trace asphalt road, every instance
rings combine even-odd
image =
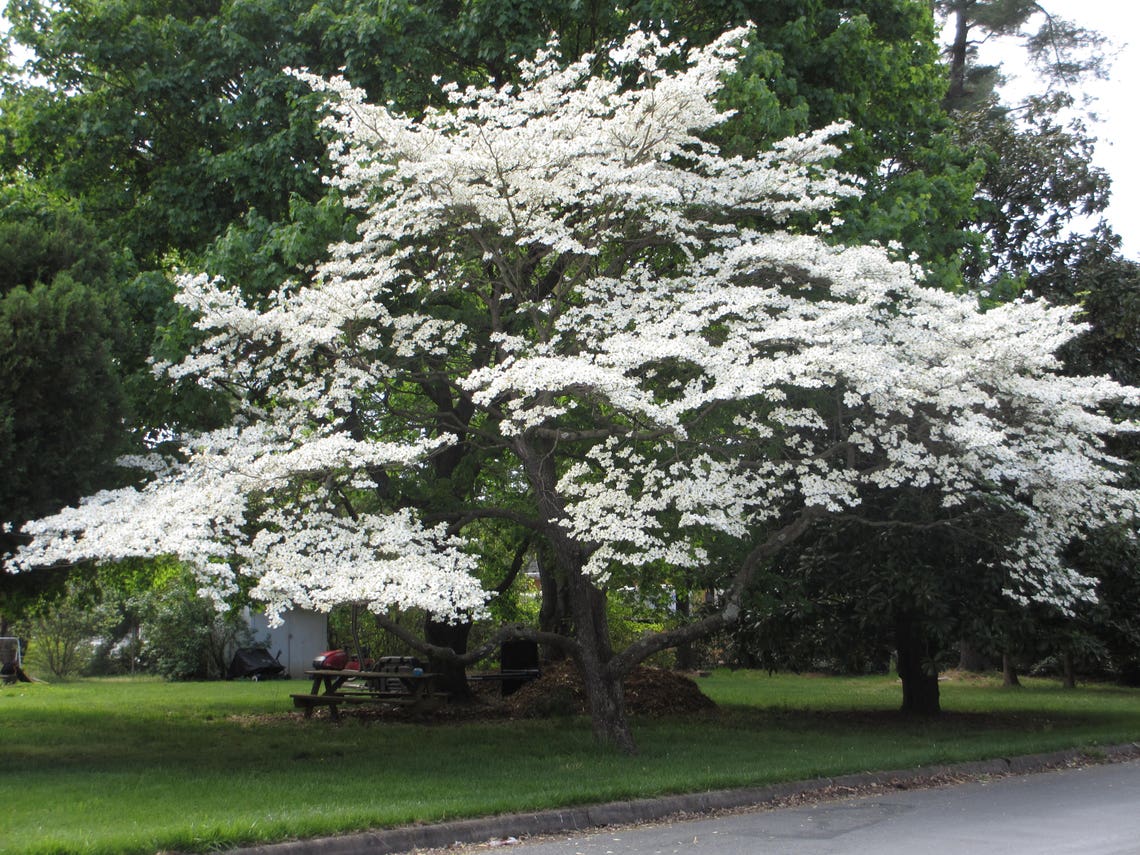
[[[1005,778],[928,790],[906,790],[792,808],[757,811],[722,817],[586,834],[566,839],[469,847],[461,852],[501,851],[513,855],[757,855],[945,855],[1077,853],[1081,855],[1140,855],[1140,760]]]

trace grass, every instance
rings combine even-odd
[[[576,719],[411,725],[347,720],[339,726],[293,715],[288,695],[299,685],[278,682],[187,684],[134,680],[103,680],[0,688],[0,799],[4,817],[0,853],[145,853],[165,850],[208,851],[234,845],[336,833],[375,827],[659,794],[768,783],[819,776],[1140,740],[1140,691],[1098,685],[1067,692],[1050,683],[1029,680],[1022,690],[1004,690],[992,680],[962,680],[943,683],[944,718],[918,722],[894,715],[900,688],[890,677],[832,678],[717,672],[700,684],[723,708],[715,715],[636,721],[640,753],[630,759],[593,746],[588,721]]]

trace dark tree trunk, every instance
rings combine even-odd
[[[1008,687],[1020,687],[1020,681],[1018,675],[1016,666],[1011,656],[1007,653],[1003,653],[1002,658],[1003,686]]]
[[[589,707],[594,735],[598,742],[615,747],[628,754],[636,753],[636,747],[629,724],[625,706],[623,680],[607,667],[612,655],[612,650],[606,613],[606,596],[579,572],[575,572],[570,581],[570,597],[576,631],[575,638],[579,645],[578,662]]]
[[[549,549],[542,548],[537,551],[536,559],[538,567],[541,592],[541,601],[539,617],[539,631],[570,635],[570,627],[566,585],[562,583],[559,570],[549,555]],[[555,645],[543,645],[541,660],[548,662],[559,661],[565,658],[565,650]]]
[[[473,699],[467,679],[465,666],[458,662],[437,657],[430,657],[427,668],[433,673],[440,675],[437,682],[438,689],[449,694],[452,703],[465,703]],[[424,629],[424,638],[429,644],[450,649],[460,656],[467,652],[469,635],[472,627],[470,622],[463,622],[452,624],[435,620],[430,617],[425,618]]]
[[[951,109],[965,100],[967,95],[966,78],[969,44],[970,24],[964,2],[954,13],[955,23],[954,38],[948,50],[948,69],[949,85],[943,104],[947,109]]]
[[[898,664],[898,672],[902,683],[903,699],[901,711],[908,714],[921,715],[936,715],[941,712],[938,679],[930,642],[923,631],[921,620],[912,614],[904,613],[896,617],[895,636]]]
[[[570,617],[573,622],[573,638],[577,645],[575,655],[582,677],[595,738],[601,743],[631,754],[636,750],[625,707],[622,675],[608,667],[613,654],[606,611],[606,595],[582,572],[587,557],[583,546],[569,536],[558,522],[564,516],[564,508],[558,492],[553,440],[529,437],[515,448],[533,489],[539,512],[547,522],[545,533],[552,557],[551,568],[560,585],[564,588]]]
[[[453,441],[432,455],[435,476],[442,483],[450,483],[455,504],[460,507],[472,491],[477,467],[471,467],[464,478],[455,476],[471,450],[467,440],[467,429],[474,412],[474,404],[463,396],[456,399],[445,379],[438,375],[421,382],[421,388],[437,408],[435,419],[437,433],[442,436],[451,435]],[[440,675],[437,684],[438,690],[448,693],[452,702],[465,703],[472,699],[464,665],[451,659],[431,655],[428,662],[430,672]],[[451,649],[457,656],[466,653],[472,624],[469,620],[453,624],[438,621],[428,614],[424,621],[424,640],[430,645]]]
[[[676,649],[676,669],[684,671],[692,671],[697,669],[697,659],[695,645],[691,642],[685,642],[678,645]],[[677,593],[676,604],[676,610],[679,617],[686,623],[691,616],[691,605],[689,592],[685,591]]]
[[[1063,688],[1072,689],[1076,689],[1076,681],[1074,661],[1073,656],[1071,652],[1066,651],[1062,655],[1063,681]]]
[[[989,669],[989,660],[969,641],[964,639],[959,642],[959,669],[975,673],[983,672]]]
[[[586,691],[594,737],[600,744],[614,747],[627,754],[637,754],[637,747],[629,723],[625,705],[623,682],[595,663],[583,661],[581,665],[584,687]]]

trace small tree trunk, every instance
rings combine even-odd
[[[1003,682],[1003,686],[1010,687],[1019,687],[1021,686],[1016,668],[1011,656],[1007,653],[1003,653],[1002,658]]]
[[[895,635],[899,675],[902,683],[903,697],[901,711],[908,714],[921,715],[936,715],[940,713],[940,694],[937,672],[934,667],[929,642],[922,630],[921,623],[913,614],[905,613],[896,618]]]
[[[1076,689],[1076,682],[1074,660],[1071,652],[1066,651],[1062,655],[1063,679],[1063,688],[1068,689]]]
[[[684,671],[694,671],[697,666],[696,648],[692,642],[683,642],[676,647],[676,669]],[[687,623],[691,615],[690,595],[688,591],[678,591],[676,599],[676,610],[679,617]]]
[[[975,673],[979,673],[987,670],[988,665],[987,658],[982,654],[978,650],[970,641],[964,639],[959,642],[959,669]]]
[[[131,631],[131,641],[128,649],[130,662],[129,665],[129,672],[132,676],[135,675],[142,645],[141,628],[140,624],[136,621],[133,625]]]
[[[541,631],[569,635],[568,608],[566,586],[561,583],[559,570],[544,549],[539,549],[536,554],[541,592],[541,602],[539,616],[539,627]],[[547,662],[560,661],[566,657],[563,649],[554,645],[543,645],[541,660]]]

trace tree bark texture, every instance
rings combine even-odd
[[[944,100],[944,105],[950,107],[963,101],[967,95],[966,86],[966,73],[969,45],[969,35],[970,27],[967,10],[964,3],[954,11],[955,27],[954,37],[948,52],[949,85]]]
[[[683,671],[695,671],[698,665],[695,645],[691,642],[683,642],[676,647],[676,669]],[[676,598],[676,608],[677,614],[686,623],[691,616],[691,606],[690,593],[686,591],[679,591]]]
[[[576,648],[575,657],[581,673],[595,737],[600,743],[613,746],[627,753],[636,753],[636,748],[625,707],[622,674],[609,666],[613,653],[606,611],[606,595],[582,572],[587,558],[584,547],[569,536],[559,524],[564,512],[563,503],[557,491],[557,475],[554,465],[553,443],[549,440],[535,438],[520,443],[516,450],[533,488],[540,516],[546,521],[545,536],[553,557],[553,570],[565,588]]]
[[[897,615],[895,623],[895,636],[898,672],[902,683],[903,699],[901,711],[908,714],[921,715],[936,715],[941,712],[937,669],[934,664],[933,649],[923,629],[921,619],[916,615],[904,612]]]
[[[1007,653],[1003,653],[1002,658],[1003,686],[1010,687],[1020,687],[1020,681],[1018,675],[1016,666],[1011,656]]]
[[[1067,689],[1076,689],[1076,680],[1074,658],[1071,652],[1066,651],[1062,655],[1063,687]]]
[[[594,736],[601,743],[613,746],[626,753],[636,753],[636,746],[629,723],[625,705],[622,675],[617,674],[608,666],[613,654],[606,612],[606,596],[579,572],[570,579],[570,596],[576,631],[575,636],[579,645],[578,662],[590,712]]]
[[[431,673],[438,674],[437,683],[439,690],[447,692],[453,702],[464,703],[469,702],[472,698],[464,664],[456,658],[433,655],[429,656],[428,669]],[[428,616],[424,623],[424,638],[431,645],[449,649],[460,655],[467,653],[469,635],[473,625],[468,621],[452,624],[435,620]]]
[[[571,634],[566,587],[547,550],[539,549],[536,556],[541,592],[541,601],[539,617],[539,627],[541,631],[566,635]],[[559,661],[565,658],[565,651],[560,647],[544,644],[541,657],[544,662]]]
[[[959,642],[959,669],[975,673],[979,673],[989,670],[989,659],[979,651],[977,647],[968,640],[964,639]]]

